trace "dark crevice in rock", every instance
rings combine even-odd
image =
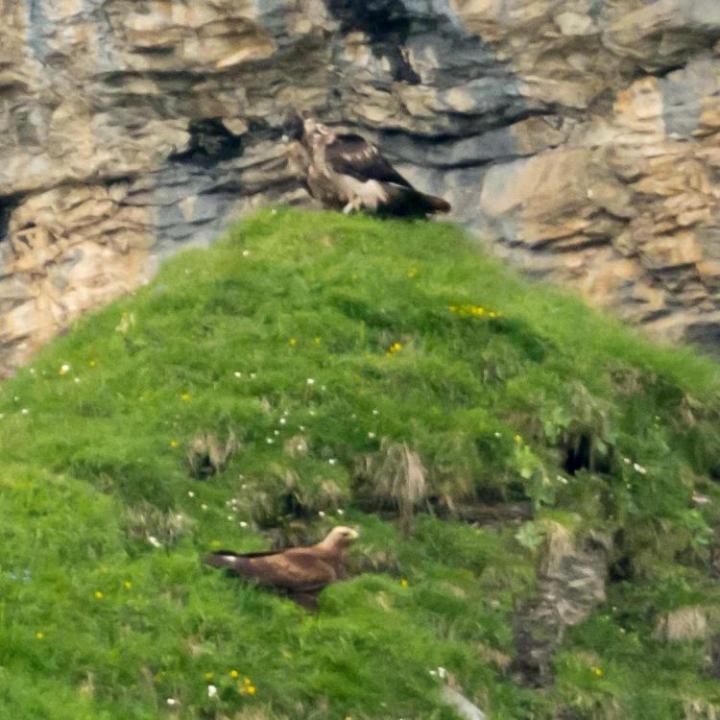
[[[232,159],[243,156],[244,148],[242,138],[231,133],[219,119],[204,119],[190,123],[189,130],[191,137],[187,149],[181,152],[173,154],[168,158],[173,162],[184,163],[206,167],[211,167]]]
[[[362,32],[370,39],[372,51],[375,56],[386,58],[390,64],[392,78],[397,81],[418,84],[422,81],[409,62],[405,45],[410,34],[411,22],[408,12],[401,0],[368,0],[362,3],[355,0],[328,0],[328,10],[340,23],[340,28],[342,33]]]
[[[564,470],[571,475],[575,475],[579,470],[591,468],[592,460],[592,440],[587,434],[583,434],[567,448],[565,460],[563,464]]]
[[[278,142],[281,138],[283,133],[286,128],[282,126],[274,126],[270,124],[263,118],[251,118],[248,123],[248,131],[249,139],[248,144],[253,144],[265,141]]]
[[[564,471],[573,476],[583,470],[605,474],[611,472],[611,465],[609,453],[599,453],[593,440],[593,436],[585,431],[570,437],[564,448],[565,458],[563,463]]]
[[[687,65],[687,63],[678,63],[661,68],[652,70],[638,68],[634,74],[633,72],[633,79],[641,79],[644,77],[651,76],[660,79],[664,78],[677,71],[684,69]]]
[[[13,211],[17,208],[21,200],[21,195],[7,195],[5,196],[0,196],[0,242],[3,242],[7,237],[9,230],[9,224]]]

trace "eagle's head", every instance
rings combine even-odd
[[[335,134],[330,128],[322,124],[311,118],[306,118],[303,123],[304,136],[303,141],[306,146],[310,149],[316,149],[331,142],[335,139]]]
[[[321,543],[321,545],[334,549],[343,549],[359,538],[359,532],[352,528],[344,526],[337,526],[332,529]]]

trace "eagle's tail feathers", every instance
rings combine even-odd
[[[448,213],[451,211],[451,205],[444,199],[431,195],[422,193],[422,196],[432,210],[433,212]]]

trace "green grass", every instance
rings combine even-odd
[[[688,605],[719,606],[719,592],[707,574],[708,544],[718,521],[720,458],[718,367],[689,350],[657,348],[571,297],[522,281],[485,256],[459,231],[449,226],[280,210],[246,220],[209,251],[187,251],[166,264],[153,284],[81,322],[0,389],[0,517],[0,718],[248,718],[452,719],[430,670],[443,665],[493,718],[553,718],[562,706],[578,717],[681,718],[686,703],[720,704],[718,688],[705,675],[702,642],[669,647],[652,634],[658,614]],[[633,567],[630,578],[610,584],[608,604],[569,634],[556,660],[557,683],[545,692],[522,689],[503,668],[513,653],[513,609],[533,592],[537,551],[516,526],[476,528],[458,518],[477,502],[531,502],[539,518],[548,515],[582,533],[596,528],[614,536],[616,558]],[[318,537],[338,522],[356,524],[363,532],[353,562],[368,571],[324,591],[316,616],[200,565],[199,558],[213,546],[249,550],[267,547],[269,527]],[[358,468],[361,458],[401,441],[420,454],[427,474],[427,506],[406,539],[388,514],[393,504]],[[224,471],[204,482],[190,478],[184,450],[199,431],[234,432],[241,446]],[[695,489],[715,501],[697,510],[690,499]],[[308,453],[288,452],[289,439],[305,440]],[[258,692],[238,693],[248,676]],[[219,687],[219,699],[208,698],[208,682]]]

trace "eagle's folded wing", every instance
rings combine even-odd
[[[214,553],[207,558],[207,562],[218,567],[224,567],[241,577],[254,580],[262,585],[292,592],[310,592],[321,589],[337,578],[337,574],[332,566],[312,552],[294,549],[290,551],[270,553],[254,553],[243,555],[225,552]]]
[[[374,180],[412,188],[409,182],[396,171],[375,146],[365,140],[361,136],[353,134],[342,134],[337,136],[335,140],[327,145],[325,155],[327,163],[336,173],[349,175],[361,181]]]

